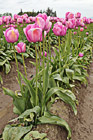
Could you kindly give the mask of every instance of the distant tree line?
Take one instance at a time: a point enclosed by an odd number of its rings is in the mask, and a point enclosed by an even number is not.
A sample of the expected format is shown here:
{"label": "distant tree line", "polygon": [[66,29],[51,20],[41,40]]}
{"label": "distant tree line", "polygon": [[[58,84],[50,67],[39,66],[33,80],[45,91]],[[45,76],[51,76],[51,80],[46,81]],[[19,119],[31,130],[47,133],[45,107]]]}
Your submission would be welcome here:
{"label": "distant tree line", "polygon": [[12,14],[7,12],[8,13],[0,14],[0,17],[5,16],[11,16],[12,18]]}
{"label": "distant tree line", "polygon": [[49,6],[45,12],[45,10],[43,11],[41,10],[36,12],[33,10],[30,12],[23,12],[21,8],[21,11],[17,14],[20,15],[27,14],[29,16],[35,16],[40,13],[45,13],[49,16],[51,16],[56,17],[57,15],[56,11],[53,12],[53,9],[50,9]]}
{"label": "distant tree line", "polygon": [[[33,10],[29,12],[23,12],[21,8],[21,11],[17,14],[20,15],[27,14],[29,16],[35,16],[40,13],[45,13],[49,16],[56,17],[57,15],[56,11],[53,12],[53,9],[50,9],[49,6],[45,12],[45,10],[43,11],[41,10],[36,12]],[[6,12],[8,13],[0,14],[0,17],[5,16],[11,16],[12,18],[12,13],[10,13]]]}

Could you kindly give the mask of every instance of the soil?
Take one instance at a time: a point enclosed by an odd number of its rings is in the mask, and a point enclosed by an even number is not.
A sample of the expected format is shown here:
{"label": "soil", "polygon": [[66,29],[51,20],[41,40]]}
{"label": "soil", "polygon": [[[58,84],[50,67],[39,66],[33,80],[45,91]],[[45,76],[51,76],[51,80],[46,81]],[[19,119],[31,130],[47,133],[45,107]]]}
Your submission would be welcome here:
{"label": "soil", "polygon": [[[59,100],[55,102],[52,106],[51,111],[52,113],[59,116],[67,121],[70,126],[72,130],[72,140],[93,140],[93,62],[90,67],[88,81],[88,85],[87,87],[83,85],[77,84],[75,90],[75,95],[76,95],[79,102],[78,109],[78,113],[76,117],[70,107],[63,102]],[[13,111],[12,99],[8,96],[3,94],[2,88],[1,84],[0,93],[0,133],[2,133],[4,127],[8,122],[10,120],[16,116],[12,113]],[[67,133],[64,128],[54,125],[39,125],[38,127],[37,125],[37,130],[39,130],[41,132],[46,132],[49,139],[50,140],[66,140],[67,134]],[[2,72],[0,72],[0,74],[2,77],[4,82],[3,86],[10,89],[14,91],[19,89],[19,87],[16,79],[17,75],[15,62],[11,62],[11,67],[12,65],[11,72],[7,75],[6,75]],[[26,61],[27,72],[28,74],[28,79],[30,79],[31,75],[35,74],[35,68],[28,62],[32,59],[28,58]],[[20,71],[24,74],[23,66],[20,63]]]}

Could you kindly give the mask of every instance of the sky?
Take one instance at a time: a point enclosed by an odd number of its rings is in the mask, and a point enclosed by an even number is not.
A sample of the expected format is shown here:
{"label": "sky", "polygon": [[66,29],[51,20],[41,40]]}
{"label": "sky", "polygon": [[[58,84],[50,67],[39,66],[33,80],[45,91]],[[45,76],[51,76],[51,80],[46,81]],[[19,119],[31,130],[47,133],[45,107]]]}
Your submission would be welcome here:
{"label": "sky", "polygon": [[93,0],[0,0],[0,14],[2,14],[8,12],[12,13],[13,14],[17,14],[22,9],[23,12],[30,11],[32,11],[34,8],[34,11],[42,10],[46,10],[49,7],[55,11],[57,12],[57,16],[59,17],[63,17],[63,18],[65,17],[65,13],[69,11],[75,13],[77,12],[81,12],[83,18],[84,16],[89,17],[93,17]]}

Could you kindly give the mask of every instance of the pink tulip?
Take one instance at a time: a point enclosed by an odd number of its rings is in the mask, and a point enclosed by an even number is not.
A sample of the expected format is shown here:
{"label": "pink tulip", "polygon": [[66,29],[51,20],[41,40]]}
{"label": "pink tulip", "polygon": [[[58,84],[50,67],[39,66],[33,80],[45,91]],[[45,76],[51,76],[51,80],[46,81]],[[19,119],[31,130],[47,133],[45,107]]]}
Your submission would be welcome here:
{"label": "pink tulip", "polygon": [[86,32],[86,36],[87,35],[90,33]]}
{"label": "pink tulip", "polygon": [[37,16],[38,17],[40,17],[44,19],[45,22],[47,20],[47,16],[46,13],[41,14],[40,12]]}
{"label": "pink tulip", "polygon": [[23,19],[21,18],[17,18],[17,23],[23,23]]}
{"label": "pink tulip", "polygon": [[29,23],[27,24],[31,23],[30,19],[28,17],[25,21],[27,22],[25,23]]}
{"label": "pink tulip", "polygon": [[44,19],[40,17],[36,17],[36,18],[35,22],[38,27],[41,28],[43,29],[41,30],[44,30],[45,24],[45,23]]}
{"label": "pink tulip", "polygon": [[76,25],[76,21],[75,18],[71,18],[73,19],[68,19],[70,20],[66,21],[66,27],[72,29],[74,29]]}
{"label": "pink tulip", "polygon": [[76,32],[72,33],[75,35],[78,33]]}
{"label": "pink tulip", "polygon": [[14,14],[14,20],[17,20],[18,16],[17,14]]}
{"label": "pink tulip", "polygon": [[26,51],[26,44],[22,42],[21,42],[16,45],[18,46],[15,46],[15,48],[18,53],[22,53]]}
{"label": "pink tulip", "polygon": [[49,20],[49,16],[48,18],[47,16],[44,12],[43,14],[38,14],[35,21],[36,25],[40,28],[43,28],[41,29],[46,31],[50,29],[51,23]]}
{"label": "pink tulip", "polygon": [[23,19],[28,18],[28,16],[29,15],[25,14],[21,16]]}
{"label": "pink tulip", "polygon": [[2,17],[3,21],[3,22],[8,23],[10,23],[8,22],[12,19],[11,18],[10,16],[4,16]]}
{"label": "pink tulip", "polygon": [[76,30],[78,30],[78,27],[76,27]]}
{"label": "pink tulip", "polygon": [[28,41],[31,42],[36,42],[41,41],[42,35],[42,29],[37,27],[36,26],[35,24],[31,24],[29,25],[25,28],[24,29],[24,33],[26,36]]}
{"label": "pink tulip", "polygon": [[62,36],[66,35],[67,28],[63,25],[62,24],[61,22],[56,22],[58,23],[54,24],[53,31],[56,36]]}
{"label": "pink tulip", "polygon": [[85,26],[85,29],[87,29],[87,26]]}
{"label": "pink tulip", "polygon": [[80,28],[81,33],[84,29],[85,28]]}
{"label": "pink tulip", "polygon": [[0,18],[0,25],[4,24],[3,23],[2,18]]}
{"label": "pink tulip", "polygon": [[65,16],[66,20],[68,20],[68,16],[70,12],[66,12]]}
{"label": "pink tulip", "polygon": [[78,11],[75,15],[75,18],[80,18],[81,17],[81,13],[79,12]]}
{"label": "pink tulip", "polygon": [[65,16],[66,16],[66,20],[74,18],[74,14],[70,12],[67,12]]}
{"label": "pink tulip", "polygon": [[79,18],[77,18],[76,21],[76,26],[80,26],[84,27],[85,24],[84,23],[83,19]]}
{"label": "pink tulip", "polygon": [[83,57],[83,53],[79,53],[79,57]]}
{"label": "pink tulip", "polygon": [[[45,50],[44,56],[47,57],[47,52]],[[43,51],[41,55],[43,56]]]}
{"label": "pink tulip", "polygon": [[18,30],[12,27],[9,28],[5,30],[7,31],[4,32],[4,36],[5,36],[7,42],[9,43],[13,43],[18,41],[19,34]]}

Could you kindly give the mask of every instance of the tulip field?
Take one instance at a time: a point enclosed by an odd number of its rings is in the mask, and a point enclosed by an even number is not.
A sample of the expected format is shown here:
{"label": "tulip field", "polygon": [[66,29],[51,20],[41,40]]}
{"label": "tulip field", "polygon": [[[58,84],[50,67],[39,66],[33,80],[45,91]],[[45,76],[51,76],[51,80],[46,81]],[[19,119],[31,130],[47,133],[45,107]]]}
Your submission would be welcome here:
{"label": "tulip field", "polygon": [[[40,13],[35,17],[30,17],[26,14],[20,16],[15,14],[13,17],[7,16],[0,17],[0,71],[8,75],[10,73],[11,75],[11,62],[14,61],[16,65],[17,73],[17,81],[20,87],[20,90],[13,91],[3,86],[3,79],[0,74],[0,82],[2,86],[3,92],[5,95],[9,95],[13,100],[13,111],[17,116],[17,117],[9,121],[9,124],[5,126],[4,130],[0,139],[7,140],[53,140],[48,137],[47,133],[41,133],[35,129],[38,125],[42,124],[57,125],[62,127],[66,129],[67,135],[67,139],[71,140],[71,129],[69,124],[64,119],[57,115],[51,112],[51,108],[54,103],[59,100],[65,104],[68,105],[75,117],[77,117],[77,106],[79,109],[79,103],[77,97],[77,95],[73,92],[77,85],[76,83],[83,84],[87,86],[88,84],[87,78],[88,74],[87,70],[92,62],[93,32],[93,19],[85,17],[81,18],[81,13],[74,14],[70,12],[65,13],[65,18],[52,17],[48,17],[45,13],[41,14]],[[32,58],[36,61],[32,61],[28,62],[35,67],[35,74],[28,78],[27,68],[25,62],[27,58]],[[19,69],[19,65],[23,65],[24,71],[24,75]]]}

